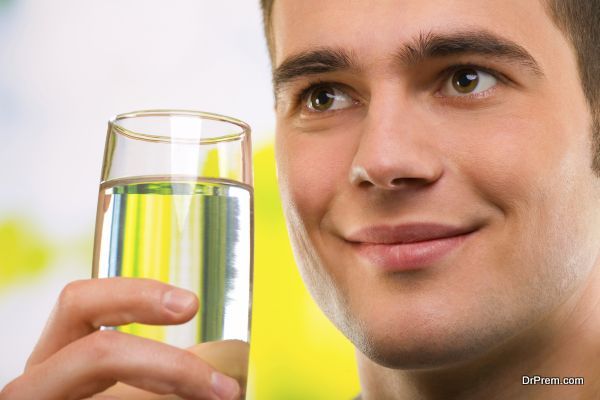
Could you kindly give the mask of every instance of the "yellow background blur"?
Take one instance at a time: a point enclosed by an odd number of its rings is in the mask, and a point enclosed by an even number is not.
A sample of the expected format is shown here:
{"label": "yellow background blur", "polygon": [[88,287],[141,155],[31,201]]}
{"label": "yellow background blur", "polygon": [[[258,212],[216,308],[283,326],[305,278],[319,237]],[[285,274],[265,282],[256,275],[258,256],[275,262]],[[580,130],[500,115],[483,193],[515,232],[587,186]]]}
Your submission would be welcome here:
{"label": "yellow background blur", "polygon": [[255,251],[255,285],[252,326],[250,388],[254,399],[350,399],[357,395],[359,390],[353,347],[329,322],[314,303],[307,292],[296,269],[288,239],[277,190],[272,146],[255,153],[255,232],[256,236]]}

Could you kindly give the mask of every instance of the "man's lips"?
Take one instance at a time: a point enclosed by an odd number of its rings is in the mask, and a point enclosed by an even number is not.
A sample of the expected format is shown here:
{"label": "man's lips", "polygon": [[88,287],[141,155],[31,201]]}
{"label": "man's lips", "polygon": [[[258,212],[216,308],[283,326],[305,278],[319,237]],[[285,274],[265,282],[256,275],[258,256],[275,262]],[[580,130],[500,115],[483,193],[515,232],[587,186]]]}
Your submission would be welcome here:
{"label": "man's lips", "polygon": [[366,227],[355,232],[346,237],[346,241],[353,242],[376,244],[402,244],[418,242],[451,237],[462,235],[475,230],[475,228],[465,227],[456,227],[448,225],[428,223],[429,224],[410,224],[391,226],[386,225]]}
{"label": "man's lips", "polygon": [[390,226],[372,226],[361,229],[347,236],[345,240],[351,244],[360,257],[367,259],[369,263],[388,271],[400,271],[424,268],[431,265],[461,245],[463,241],[476,231],[477,227],[458,227],[449,225],[429,223],[409,224]]}

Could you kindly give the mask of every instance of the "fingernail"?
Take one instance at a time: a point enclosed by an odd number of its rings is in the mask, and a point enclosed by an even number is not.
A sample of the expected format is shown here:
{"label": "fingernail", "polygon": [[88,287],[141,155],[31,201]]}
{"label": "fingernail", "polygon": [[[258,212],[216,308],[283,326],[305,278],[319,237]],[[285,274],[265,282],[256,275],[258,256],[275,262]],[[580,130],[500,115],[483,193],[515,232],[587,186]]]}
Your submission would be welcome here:
{"label": "fingernail", "polygon": [[217,372],[213,372],[211,376],[211,383],[212,389],[219,398],[223,400],[233,400],[239,391],[239,385],[235,379],[229,377]]}
{"label": "fingernail", "polygon": [[180,313],[186,310],[193,304],[195,300],[195,296],[189,292],[184,290],[178,289],[172,289],[163,295],[162,303],[166,308],[175,313]]}

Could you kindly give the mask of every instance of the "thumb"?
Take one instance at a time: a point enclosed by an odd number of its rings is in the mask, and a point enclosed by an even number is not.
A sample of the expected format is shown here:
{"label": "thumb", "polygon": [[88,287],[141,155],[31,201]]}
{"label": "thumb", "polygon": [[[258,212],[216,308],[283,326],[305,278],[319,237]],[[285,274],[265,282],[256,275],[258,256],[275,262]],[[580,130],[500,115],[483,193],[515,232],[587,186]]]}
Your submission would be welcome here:
{"label": "thumb", "polygon": [[226,340],[220,341],[207,342],[199,344],[187,349],[189,351],[193,353],[217,370],[237,380],[243,390],[246,386],[248,370],[248,364],[250,347],[248,343],[240,340]]}

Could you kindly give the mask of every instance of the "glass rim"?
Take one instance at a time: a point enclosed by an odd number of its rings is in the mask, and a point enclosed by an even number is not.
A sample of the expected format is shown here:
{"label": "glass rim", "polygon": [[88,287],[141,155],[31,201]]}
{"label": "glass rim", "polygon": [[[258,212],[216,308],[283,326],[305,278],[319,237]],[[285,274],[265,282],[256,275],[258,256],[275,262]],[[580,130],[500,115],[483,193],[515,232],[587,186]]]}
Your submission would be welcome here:
{"label": "glass rim", "polygon": [[[246,123],[238,119],[219,114],[201,111],[181,109],[147,109],[119,114],[109,119],[109,125],[111,129],[122,135],[133,139],[154,142],[201,144],[212,144],[242,140],[249,138],[251,130],[250,126]],[[129,119],[148,117],[178,117],[176,116],[189,117],[195,117],[204,120],[209,120],[221,122],[241,128],[240,133],[228,134],[207,138],[179,138],[171,136],[156,135],[138,132],[124,127],[118,122]]]}

